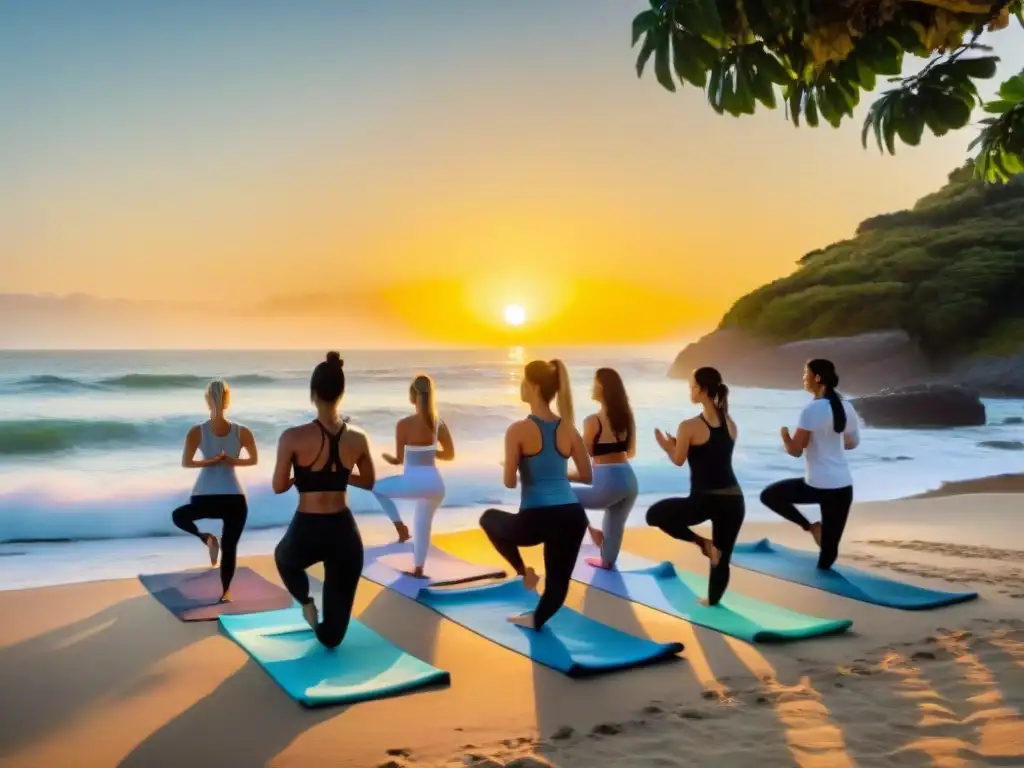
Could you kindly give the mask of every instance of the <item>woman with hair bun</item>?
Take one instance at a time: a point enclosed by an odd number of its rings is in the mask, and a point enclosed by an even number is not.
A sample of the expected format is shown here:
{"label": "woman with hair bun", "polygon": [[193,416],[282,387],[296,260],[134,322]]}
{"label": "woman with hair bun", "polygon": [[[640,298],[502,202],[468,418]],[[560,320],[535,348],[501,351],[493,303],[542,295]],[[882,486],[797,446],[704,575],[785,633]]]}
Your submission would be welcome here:
{"label": "woman with hair bun", "polygon": [[[659,500],[647,510],[647,524],[659,528],[675,538],[693,543],[710,562],[709,587],[705,605],[716,606],[726,591],[730,577],[730,559],[745,516],[745,501],[732,467],[732,457],[738,430],[728,411],[728,388],[716,368],[702,367],[693,372],[690,382],[690,400],[702,408],[700,415],[680,423],[675,438],[655,430],[657,442],[677,467],[689,462],[691,477],[690,496]],[[708,539],[692,531],[692,526],[711,521],[712,538]]]}
{"label": "woman with hair bun", "polygon": [[379,481],[374,485],[373,493],[398,532],[400,542],[410,539],[409,530],[400,517],[396,500],[412,500],[415,504],[413,522],[413,577],[422,578],[429,548],[433,517],[445,494],[445,485],[435,462],[454,460],[455,450],[452,438],[447,426],[438,416],[435,401],[435,389],[432,379],[426,375],[417,375],[410,385],[409,398],[415,409],[415,413],[398,421],[396,428],[396,454],[384,454],[382,458],[391,465],[404,467],[403,473]]}
{"label": "woman with hair bun", "polygon": [[[570,484],[567,461],[571,458],[576,468],[575,479],[584,484],[592,483],[592,468],[587,450],[573,420],[573,406],[568,373],[563,361],[533,361],[525,367],[520,396],[530,407],[530,417],[510,425],[505,436],[504,484],[512,490],[522,481],[521,503],[518,514],[490,508],[480,517],[480,525],[495,548],[522,578],[527,589],[536,589],[540,577],[533,569],[525,566],[518,548],[542,545],[546,579],[544,592],[533,612],[511,617],[509,621],[529,629],[540,630],[564,603],[580,548],[588,527],[588,519]],[[557,406],[557,415],[551,407],[553,399]]]}
{"label": "woman with hair bun", "polygon": [[[330,649],[340,645],[347,632],[363,563],[363,543],[355,520],[347,504],[347,487],[352,486],[373,490],[375,471],[366,436],[359,430],[348,426],[339,413],[339,403],[346,389],[343,362],[338,352],[329,352],[313,371],[310,384],[310,397],[318,415],[313,422],[290,428],[281,435],[272,483],[274,493],[283,494],[294,486],[298,492],[298,507],[287,531],[275,550],[275,560],[282,582],[302,608],[303,614],[321,644]],[[324,563],[322,621],[310,592],[306,569],[317,563]]]}
{"label": "woman with hair bun", "polygon": [[[211,417],[203,423],[192,427],[186,436],[182,460],[182,467],[200,469],[189,502],[173,511],[172,520],[178,528],[200,539],[208,549],[211,566],[216,566],[220,557],[220,574],[223,591],[221,601],[230,600],[229,590],[236,568],[237,546],[247,520],[247,502],[244,490],[235,471],[235,467],[255,465],[259,459],[253,433],[246,427],[229,421],[224,415],[230,404],[230,388],[225,380],[210,381],[204,393]],[[220,540],[211,533],[198,531],[196,520],[217,519],[224,521]],[[195,459],[197,451],[203,455],[202,459]],[[242,448],[246,451],[246,458],[241,458]]]}
{"label": "woman with hair bun", "polygon": [[[837,393],[839,378],[833,363],[825,359],[813,359],[806,364],[803,377],[804,389],[815,397],[801,412],[796,431],[791,435],[788,426],[780,430],[785,451],[794,458],[805,457],[805,477],[779,481],[765,488],[760,497],[764,505],[785,519],[796,524],[812,535],[820,551],[817,568],[827,570],[834,565],[853,499],[853,481],[844,452],[856,448],[860,441],[858,416],[852,405]],[[796,504],[820,506],[821,522],[810,523],[796,508]]]}

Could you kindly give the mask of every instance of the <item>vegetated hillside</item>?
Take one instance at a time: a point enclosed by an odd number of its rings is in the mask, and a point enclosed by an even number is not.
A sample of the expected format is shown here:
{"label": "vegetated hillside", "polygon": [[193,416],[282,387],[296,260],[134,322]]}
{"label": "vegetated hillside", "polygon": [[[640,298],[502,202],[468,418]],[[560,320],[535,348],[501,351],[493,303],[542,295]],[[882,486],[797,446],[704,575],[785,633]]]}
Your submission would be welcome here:
{"label": "vegetated hillside", "polygon": [[997,356],[1012,354],[1024,347],[1024,177],[1005,185],[988,186],[973,180],[970,164],[951,173],[946,187],[919,200],[913,209],[878,216],[861,222],[855,237],[806,254],[795,272],[758,289],[738,300],[721,321],[719,328],[739,328],[766,339],[781,341],[851,335],[880,330],[903,329],[919,342],[926,354],[939,358],[978,354]]}

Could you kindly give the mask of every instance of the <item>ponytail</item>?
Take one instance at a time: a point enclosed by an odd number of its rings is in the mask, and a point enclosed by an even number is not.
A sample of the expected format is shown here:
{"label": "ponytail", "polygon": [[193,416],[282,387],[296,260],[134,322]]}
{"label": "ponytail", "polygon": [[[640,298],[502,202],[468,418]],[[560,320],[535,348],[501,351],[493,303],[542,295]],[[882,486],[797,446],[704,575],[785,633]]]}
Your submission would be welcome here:
{"label": "ponytail", "polygon": [[220,379],[216,379],[209,382],[205,391],[205,398],[212,416],[216,416],[221,415],[228,406],[230,399],[230,389],[226,381]]}
{"label": "ponytail", "polygon": [[723,425],[727,424],[728,416],[728,405],[729,387],[722,381],[711,398],[718,412],[720,420]]}
{"label": "ponytail", "polygon": [[844,432],[847,426],[847,414],[841,396],[836,390],[839,384],[839,377],[832,362],[825,359],[812,359],[806,365],[807,369],[815,379],[824,388],[823,397],[829,401],[833,416],[833,428],[835,432],[840,434]]}
{"label": "ponytail", "polygon": [[419,375],[413,380],[410,390],[412,395],[415,399],[415,404],[418,412],[424,419],[431,430],[436,430],[438,419],[436,408],[434,385],[430,377],[426,375]]}
{"label": "ponytail", "polygon": [[554,359],[549,362],[554,370],[557,383],[557,388],[555,397],[558,413],[562,420],[574,425],[574,411],[570,380],[567,368],[562,360]]}
{"label": "ponytail", "polygon": [[724,382],[719,371],[713,367],[705,366],[694,371],[693,378],[698,388],[710,399],[716,410],[722,425],[726,425],[728,417],[728,402],[729,388]]}

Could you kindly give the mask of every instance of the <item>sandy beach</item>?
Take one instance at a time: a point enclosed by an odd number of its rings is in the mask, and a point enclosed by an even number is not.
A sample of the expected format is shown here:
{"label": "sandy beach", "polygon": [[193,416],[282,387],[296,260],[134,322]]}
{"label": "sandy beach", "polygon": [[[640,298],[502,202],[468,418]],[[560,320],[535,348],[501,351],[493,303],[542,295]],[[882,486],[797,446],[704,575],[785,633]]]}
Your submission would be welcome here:
{"label": "sandy beach", "polygon": [[[976,482],[972,493],[858,505],[852,516],[842,551],[845,560],[930,587],[974,587],[983,599],[935,611],[907,612],[875,607],[734,568],[731,589],[805,612],[854,620],[851,633],[787,645],[750,645],[574,583],[567,604],[624,631],[687,646],[680,661],[584,680],[573,680],[513,653],[363,579],[355,608],[362,620],[408,652],[451,672],[450,687],[352,706],[308,711],[289,699],[238,646],[218,634],[216,623],[180,623],[132,579],[0,593],[0,683],[5,707],[0,723],[0,764],[7,766],[429,766],[802,766],[925,766],[1024,765],[1024,541],[1020,495],[1002,492],[1006,481],[997,479],[991,490]],[[670,559],[685,568],[705,570],[696,551],[655,531],[629,530],[625,548],[652,559]],[[472,532],[445,536],[437,544],[471,561],[498,562],[482,536]],[[808,547],[807,536],[788,524],[749,524],[740,537]],[[244,562],[276,582],[273,560],[263,556]]]}

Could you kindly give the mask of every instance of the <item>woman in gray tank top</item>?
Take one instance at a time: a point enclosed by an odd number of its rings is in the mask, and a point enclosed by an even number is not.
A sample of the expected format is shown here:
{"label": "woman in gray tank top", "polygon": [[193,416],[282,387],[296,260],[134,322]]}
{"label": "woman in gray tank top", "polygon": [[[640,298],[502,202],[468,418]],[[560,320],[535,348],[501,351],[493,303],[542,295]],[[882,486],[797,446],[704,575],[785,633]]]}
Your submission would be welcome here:
{"label": "woman in gray tank top", "polygon": [[[244,490],[236,475],[235,467],[256,465],[258,456],[254,438],[249,428],[229,422],[223,415],[230,403],[230,389],[224,380],[213,380],[207,387],[205,396],[210,412],[209,420],[190,429],[185,441],[182,465],[187,468],[199,468],[199,474],[194,485],[189,503],[173,511],[172,520],[178,528],[199,538],[208,548],[211,565],[216,566],[220,555],[220,573],[223,590],[222,600],[229,600],[229,588],[236,568],[237,546],[247,518],[247,503]],[[195,522],[201,519],[219,519],[224,523],[220,540],[213,534],[199,531]],[[248,457],[240,458],[243,447]],[[195,459],[198,450],[204,458]]]}

